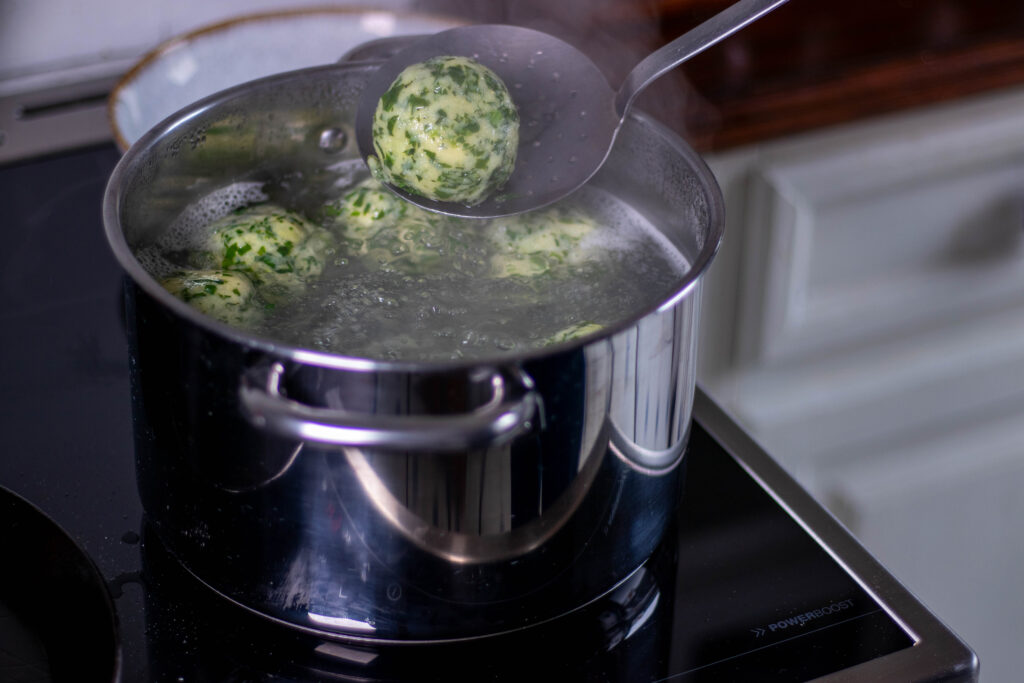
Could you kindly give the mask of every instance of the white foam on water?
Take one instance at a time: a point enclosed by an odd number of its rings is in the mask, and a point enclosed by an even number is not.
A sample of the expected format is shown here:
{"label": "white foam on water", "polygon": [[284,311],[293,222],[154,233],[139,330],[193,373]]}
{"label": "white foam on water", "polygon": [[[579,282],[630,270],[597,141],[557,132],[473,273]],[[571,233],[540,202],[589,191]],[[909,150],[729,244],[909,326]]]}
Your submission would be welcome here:
{"label": "white foam on water", "polygon": [[263,189],[264,184],[257,182],[239,182],[217,190],[187,207],[163,234],[158,242],[158,247],[169,250],[178,250],[199,249],[205,245],[208,234],[206,230],[207,226],[241,207],[265,201],[269,198]]}
{"label": "white foam on water", "polygon": [[239,208],[268,200],[261,182],[239,182],[219,189],[189,205],[161,235],[154,244],[138,251],[136,256],[144,268],[158,280],[182,270],[184,264],[177,263],[171,254],[204,249],[208,235],[207,226]]}

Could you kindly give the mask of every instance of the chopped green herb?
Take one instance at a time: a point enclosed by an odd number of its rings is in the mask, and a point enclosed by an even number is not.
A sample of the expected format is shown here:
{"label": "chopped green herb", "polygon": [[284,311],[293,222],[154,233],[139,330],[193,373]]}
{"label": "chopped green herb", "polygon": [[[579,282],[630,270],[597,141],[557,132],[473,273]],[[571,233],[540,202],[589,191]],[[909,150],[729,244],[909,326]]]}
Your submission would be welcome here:
{"label": "chopped green herb", "polygon": [[508,91],[496,76],[476,61],[462,57],[438,57],[408,68],[396,79],[378,105],[372,130],[377,163],[370,163],[373,175],[401,189],[431,198],[475,204],[501,186],[511,174],[518,145],[518,116]]}

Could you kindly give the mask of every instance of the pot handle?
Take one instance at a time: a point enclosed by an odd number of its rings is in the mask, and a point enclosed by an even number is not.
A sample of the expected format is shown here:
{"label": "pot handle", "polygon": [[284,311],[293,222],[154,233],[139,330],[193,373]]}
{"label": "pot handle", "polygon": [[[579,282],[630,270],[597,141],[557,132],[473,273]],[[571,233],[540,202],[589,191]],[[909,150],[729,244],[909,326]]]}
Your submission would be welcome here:
{"label": "pot handle", "polygon": [[281,391],[281,381],[286,368],[280,363],[276,362],[265,367],[243,374],[239,394],[243,412],[253,425],[281,437],[336,446],[379,447],[410,451],[466,450],[502,445],[531,429],[533,416],[538,412],[539,399],[530,378],[517,369],[507,371],[493,370],[486,379],[493,392],[487,402],[468,413],[448,415],[386,415],[312,406],[287,398]]}

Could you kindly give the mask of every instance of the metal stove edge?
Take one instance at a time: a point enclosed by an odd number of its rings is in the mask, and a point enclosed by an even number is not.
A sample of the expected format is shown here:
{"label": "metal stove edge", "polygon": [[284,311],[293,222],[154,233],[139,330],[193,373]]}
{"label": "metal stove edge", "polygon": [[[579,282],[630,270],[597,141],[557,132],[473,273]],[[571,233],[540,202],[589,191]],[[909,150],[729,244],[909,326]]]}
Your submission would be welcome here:
{"label": "metal stove edge", "polygon": [[914,640],[913,646],[816,679],[819,683],[855,683],[881,680],[978,682],[980,663],[972,649],[890,573],[852,534],[849,530],[819,503],[698,385],[695,399],[694,418],[737,462]]}

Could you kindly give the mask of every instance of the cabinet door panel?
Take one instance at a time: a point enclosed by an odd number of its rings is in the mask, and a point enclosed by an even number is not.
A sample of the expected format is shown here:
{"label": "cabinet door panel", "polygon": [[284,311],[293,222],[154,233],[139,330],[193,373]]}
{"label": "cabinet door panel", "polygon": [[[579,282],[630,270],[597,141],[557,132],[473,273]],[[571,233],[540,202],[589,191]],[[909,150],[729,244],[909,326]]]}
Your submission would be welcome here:
{"label": "cabinet door panel", "polygon": [[1015,102],[1001,107],[976,105],[971,112],[896,119],[764,150],[752,169],[745,213],[744,283],[738,321],[738,348],[741,361],[756,364],[791,360],[945,324],[961,324],[974,313],[1024,302],[1024,242],[1021,235],[1024,200],[1024,109]]}

